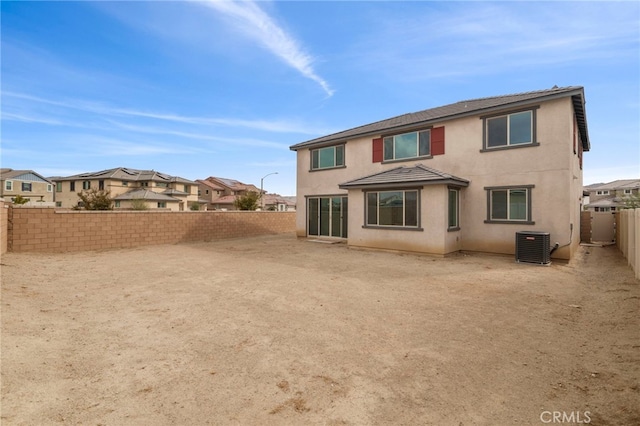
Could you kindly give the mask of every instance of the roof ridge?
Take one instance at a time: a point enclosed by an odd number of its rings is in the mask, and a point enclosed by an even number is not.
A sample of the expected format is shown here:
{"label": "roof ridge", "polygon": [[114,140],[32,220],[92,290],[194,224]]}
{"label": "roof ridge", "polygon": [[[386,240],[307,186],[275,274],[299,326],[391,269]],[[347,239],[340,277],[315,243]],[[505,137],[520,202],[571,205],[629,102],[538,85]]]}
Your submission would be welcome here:
{"label": "roof ridge", "polygon": [[551,93],[555,92],[573,90],[582,88],[582,86],[567,86],[561,87],[555,86],[550,89],[546,89],[527,91],[523,92],[500,95],[490,96],[463,100],[453,103],[456,104],[470,102],[487,100],[491,99],[512,97],[519,96],[536,94],[547,93]]}

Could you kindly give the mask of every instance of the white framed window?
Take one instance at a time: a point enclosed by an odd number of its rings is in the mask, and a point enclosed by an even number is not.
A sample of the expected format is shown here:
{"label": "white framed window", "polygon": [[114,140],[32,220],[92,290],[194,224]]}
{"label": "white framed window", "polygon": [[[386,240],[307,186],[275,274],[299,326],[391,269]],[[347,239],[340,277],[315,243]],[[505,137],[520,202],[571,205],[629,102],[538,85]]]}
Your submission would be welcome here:
{"label": "white framed window", "polygon": [[5,181],[5,190],[8,191],[12,191],[13,189],[13,181],[9,180]]}
{"label": "white framed window", "polygon": [[431,134],[430,130],[424,130],[422,131],[417,131],[391,136],[383,137],[383,161],[389,161],[430,156]]}
{"label": "white framed window", "polygon": [[366,192],[365,196],[366,210],[366,218],[365,227],[371,227],[407,228],[418,229],[420,225],[419,190],[394,190],[392,191],[384,191]]}
{"label": "white framed window", "polygon": [[345,163],[345,150],[344,145],[338,145],[334,146],[326,147],[311,150],[311,170],[329,169],[330,168],[344,167]]}
{"label": "white framed window", "polygon": [[490,187],[485,187],[487,194],[487,218],[484,223],[524,223],[533,224],[532,217],[531,194],[533,185],[526,185],[524,186]]}
{"label": "white framed window", "polygon": [[53,186],[51,184],[47,184],[47,192],[53,192]]}
{"label": "white framed window", "polygon": [[157,208],[166,208],[166,202],[158,202],[157,204]]}
{"label": "white framed window", "polygon": [[632,194],[632,190],[630,189],[624,189],[623,193],[625,194],[623,195],[630,195]]}

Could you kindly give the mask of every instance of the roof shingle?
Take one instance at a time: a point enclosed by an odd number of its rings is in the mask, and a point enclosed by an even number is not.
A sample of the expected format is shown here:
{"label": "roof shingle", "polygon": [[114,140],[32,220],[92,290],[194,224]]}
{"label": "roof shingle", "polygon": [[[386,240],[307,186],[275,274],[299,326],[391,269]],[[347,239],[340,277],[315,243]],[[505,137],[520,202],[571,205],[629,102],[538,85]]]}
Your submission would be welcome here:
{"label": "roof shingle", "polygon": [[409,186],[412,184],[449,184],[466,187],[470,181],[425,166],[421,164],[416,165],[411,167],[403,166],[346,182],[339,185],[340,189],[364,188]]}

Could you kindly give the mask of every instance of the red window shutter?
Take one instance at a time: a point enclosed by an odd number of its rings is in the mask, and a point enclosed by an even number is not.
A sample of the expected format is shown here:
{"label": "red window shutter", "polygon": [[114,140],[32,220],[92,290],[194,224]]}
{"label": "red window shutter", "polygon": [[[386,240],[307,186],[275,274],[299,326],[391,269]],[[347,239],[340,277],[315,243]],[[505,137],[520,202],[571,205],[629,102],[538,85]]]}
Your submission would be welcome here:
{"label": "red window shutter", "polygon": [[437,127],[431,129],[431,156],[439,155],[443,155],[445,152],[445,127]]}
{"label": "red window shutter", "polygon": [[383,138],[376,138],[378,139],[373,139],[372,144],[372,158],[374,163],[383,161]]}

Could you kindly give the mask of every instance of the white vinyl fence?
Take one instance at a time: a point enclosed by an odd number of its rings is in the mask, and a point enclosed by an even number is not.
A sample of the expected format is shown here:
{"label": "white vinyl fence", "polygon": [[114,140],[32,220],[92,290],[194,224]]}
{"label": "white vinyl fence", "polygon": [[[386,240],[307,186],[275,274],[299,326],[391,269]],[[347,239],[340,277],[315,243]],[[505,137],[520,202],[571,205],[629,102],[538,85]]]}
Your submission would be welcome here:
{"label": "white vinyl fence", "polygon": [[617,240],[618,247],[634,271],[636,279],[640,279],[640,208],[628,209],[620,210],[618,223],[619,231],[619,237]]}

